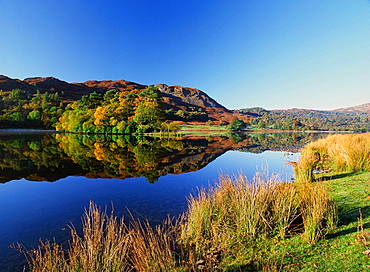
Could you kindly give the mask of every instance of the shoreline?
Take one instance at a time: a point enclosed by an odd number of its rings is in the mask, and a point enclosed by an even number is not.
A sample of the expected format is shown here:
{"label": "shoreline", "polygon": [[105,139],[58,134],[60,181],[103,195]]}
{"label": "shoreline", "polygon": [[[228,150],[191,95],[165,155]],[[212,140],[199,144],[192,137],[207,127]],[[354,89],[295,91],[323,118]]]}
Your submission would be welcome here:
{"label": "shoreline", "polygon": [[62,133],[62,132],[50,129],[24,129],[20,128],[22,129],[0,129],[0,135],[4,135],[21,134],[58,134]]}
{"label": "shoreline", "polygon": [[[357,133],[352,131],[324,131],[308,130],[304,131],[296,130],[289,130],[267,129],[251,129],[237,130],[217,129],[213,129],[212,126],[204,126],[204,128],[188,129],[185,127],[174,134],[180,134],[183,136],[191,136],[195,134],[198,136],[201,135],[207,136],[217,134],[244,133],[319,133],[326,134],[330,133],[339,134],[346,134]],[[70,134],[84,134],[88,135],[101,134],[106,134],[104,133],[87,133],[79,132],[61,131],[50,129],[11,128],[0,128],[0,135],[25,134],[61,134],[65,133]],[[108,134],[115,135],[136,135],[159,136],[164,136],[160,133],[153,133],[135,134],[113,133]]]}

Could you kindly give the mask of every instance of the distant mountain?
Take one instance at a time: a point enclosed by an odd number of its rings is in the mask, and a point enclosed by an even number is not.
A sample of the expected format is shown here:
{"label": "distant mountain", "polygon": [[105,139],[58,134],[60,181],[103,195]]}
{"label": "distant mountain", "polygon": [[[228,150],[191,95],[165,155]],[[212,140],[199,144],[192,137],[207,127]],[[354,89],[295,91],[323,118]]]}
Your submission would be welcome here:
{"label": "distant mountain", "polygon": [[361,105],[352,107],[344,108],[333,110],[322,110],[302,109],[294,108],[290,109],[278,110],[267,110],[263,108],[259,107],[252,108],[248,108],[237,110],[237,111],[242,113],[251,115],[255,117],[261,117],[265,114],[276,114],[282,116],[296,117],[305,118],[327,118],[337,116],[361,116],[370,115],[370,103],[366,103]]}
{"label": "distant mountain", "polygon": [[365,103],[367,104],[364,104],[352,107],[342,108],[334,110],[335,112],[352,113],[365,113],[370,114],[370,103]]}
{"label": "distant mountain", "polygon": [[[62,100],[73,101],[80,99],[83,95],[87,95],[93,92],[104,93],[109,90],[114,89],[127,92],[137,89],[142,90],[148,86],[133,82],[122,80],[106,80],[100,81],[92,80],[81,83],[69,83],[53,77],[33,77],[22,80],[16,79],[12,79],[0,74],[0,90],[8,92],[14,89],[21,89],[32,94],[38,91],[42,93],[48,92],[53,93],[57,92]],[[171,110],[175,112],[179,110],[203,112],[207,113],[210,118],[214,120],[219,120],[230,121],[232,118],[240,116],[236,112],[229,110],[217,102],[205,93],[198,89],[179,86],[169,86],[165,84],[157,84],[164,102],[163,107],[167,110]]]}
{"label": "distant mountain", "polygon": [[366,104],[365,104],[353,107],[346,108],[340,109],[323,111],[323,110],[300,109],[295,108],[291,109],[283,110],[272,110],[269,112],[282,115],[295,117],[310,118],[326,118],[336,116],[357,116],[366,115],[370,114],[370,103]]}
{"label": "distant mountain", "polygon": [[344,131],[363,132],[370,131],[370,114],[369,109],[370,103],[352,107],[328,111],[305,109],[297,109],[297,108],[282,110],[266,110],[262,108],[248,108],[237,110],[240,114],[246,115],[247,120],[252,116],[251,124],[262,129],[266,128],[282,130],[316,131]]}
{"label": "distant mountain", "polygon": [[312,110],[308,109],[299,109],[293,108],[295,109],[279,110],[272,110],[269,112],[281,115],[294,117],[309,118],[327,118],[338,115],[354,116],[358,115],[358,113],[352,112],[341,112],[333,110],[333,111]]}

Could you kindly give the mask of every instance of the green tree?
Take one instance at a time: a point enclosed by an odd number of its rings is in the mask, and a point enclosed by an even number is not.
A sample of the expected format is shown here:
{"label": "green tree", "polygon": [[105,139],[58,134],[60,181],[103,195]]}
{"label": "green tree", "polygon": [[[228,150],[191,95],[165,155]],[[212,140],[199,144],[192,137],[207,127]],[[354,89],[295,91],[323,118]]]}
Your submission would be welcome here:
{"label": "green tree", "polygon": [[242,120],[235,118],[233,118],[230,123],[228,127],[231,130],[242,130],[246,128],[246,124]]}
{"label": "green tree", "polygon": [[160,103],[160,99],[157,88],[153,86],[149,86],[146,90],[142,91],[139,95],[140,100],[134,113],[133,121],[146,130],[145,132],[150,132],[158,130],[160,128],[160,124],[165,121],[165,112],[163,108]]}
{"label": "green tree", "polygon": [[261,119],[258,123],[257,126],[258,128],[263,129],[267,128],[267,126],[266,121],[265,121]]}
{"label": "green tree", "polygon": [[41,122],[41,115],[40,111],[36,110],[31,111],[28,115],[27,118],[28,119],[34,121]]}
{"label": "green tree", "polygon": [[15,112],[11,114],[9,120],[14,124],[19,126],[20,125],[25,121],[25,117],[19,112]]}
{"label": "green tree", "polygon": [[20,89],[13,89],[9,95],[9,98],[12,100],[16,101],[21,100],[25,100],[27,97],[27,95],[25,91]]}

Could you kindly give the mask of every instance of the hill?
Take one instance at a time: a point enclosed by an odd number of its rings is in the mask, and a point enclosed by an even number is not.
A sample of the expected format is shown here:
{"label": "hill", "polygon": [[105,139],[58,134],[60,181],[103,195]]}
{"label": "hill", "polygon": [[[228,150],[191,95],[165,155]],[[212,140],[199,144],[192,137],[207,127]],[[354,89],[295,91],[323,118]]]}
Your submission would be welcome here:
{"label": "hill", "polygon": [[[88,95],[93,92],[104,93],[110,90],[114,89],[126,92],[145,89],[147,86],[133,82],[122,80],[106,80],[100,81],[92,80],[80,83],[69,83],[53,77],[33,77],[22,80],[16,79],[12,79],[0,74],[0,90],[8,92],[14,89],[21,89],[31,94],[38,92],[43,93],[58,93],[61,99],[67,101],[75,101],[79,99],[84,95]],[[163,106],[165,110],[175,112],[179,111],[190,112],[202,112],[206,114],[210,120],[216,121],[221,120],[228,122],[233,118],[240,116],[238,113],[228,109],[217,102],[205,93],[200,90],[193,88],[178,86],[169,86],[165,84],[156,84],[160,91],[160,95],[163,99]]]}
{"label": "hill", "polygon": [[267,110],[261,107],[249,108],[241,109],[237,110],[238,112],[255,116],[256,117],[260,117],[266,114],[275,114],[283,116],[295,117],[306,118],[329,118],[335,116],[365,116],[370,115],[370,103],[368,103],[357,106],[337,109],[333,110],[323,110],[301,109],[297,108],[278,110]]}
{"label": "hill", "polygon": [[308,130],[331,131],[354,131],[359,132],[370,131],[370,103],[357,106],[327,111],[307,109],[300,109],[296,108],[283,110],[267,110],[259,107],[253,108],[249,108],[237,110],[238,112],[247,116],[253,116],[252,124],[257,126],[260,128],[266,128],[288,130]]}
{"label": "hill", "polygon": [[364,103],[366,104],[359,105],[357,106],[344,108],[336,109],[335,112],[350,113],[363,113],[370,114],[370,103]]}
{"label": "hill", "polygon": [[324,111],[322,110],[300,109],[295,108],[291,109],[283,110],[272,110],[269,112],[272,112],[278,114],[297,117],[308,118],[326,118],[334,116],[361,116],[370,114],[370,103],[352,107]]}

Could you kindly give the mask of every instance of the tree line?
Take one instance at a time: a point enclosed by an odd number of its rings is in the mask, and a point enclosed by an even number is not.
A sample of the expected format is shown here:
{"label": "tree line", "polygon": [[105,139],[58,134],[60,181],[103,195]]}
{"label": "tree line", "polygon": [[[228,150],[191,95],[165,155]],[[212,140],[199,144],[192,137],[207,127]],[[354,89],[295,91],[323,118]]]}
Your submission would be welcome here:
{"label": "tree line", "polygon": [[42,94],[38,91],[34,94],[27,93],[26,91],[19,89],[13,89],[12,91],[7,93],[1,90],[0,91],[0,125],[3,127],[18,127],[27,128],[34,127],[51,128],[55,126],[64,111],[65,103],[60,101],[58,93],[50,93],[46,92]]}

